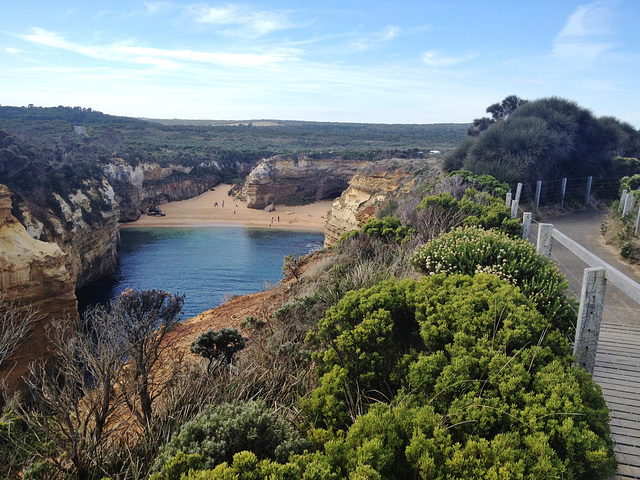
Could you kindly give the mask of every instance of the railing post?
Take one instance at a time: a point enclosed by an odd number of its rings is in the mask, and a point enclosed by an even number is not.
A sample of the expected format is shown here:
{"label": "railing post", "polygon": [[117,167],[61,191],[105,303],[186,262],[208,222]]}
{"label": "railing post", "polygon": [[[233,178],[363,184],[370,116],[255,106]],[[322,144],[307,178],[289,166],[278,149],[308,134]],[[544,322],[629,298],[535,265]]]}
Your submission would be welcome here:
{"label": "railing post", "polygon": [[523,217],[523,230],[522,239],[528,239],[530,233],[530,229],[532,218],[532,213],[530,212],[524,212]]}
{"label": "railing post", "polygon": [[565,196],[566,192],[567,179],[566,177],[562,179],[561,194],[561,208],[565,208],[564,207]]}
{"label": "railing post", "polygon": [[631,213],[631,209],[633,208],[633,195],[629,193],[627,193],[627,198],[625,198],[624,203],[624,208],[622,211],[622,215],[623,217],[627,215],[627,213]]}
{"label": "railing post", "polygon": [[539,206],[540,199],[541,193],[542,182],[540,179],[538,182],[537,180],[536,193],[535,200],[536,210],[538,210]]}
{"label": "railing post", "polygon": [[633,201],[633,195],[629,193],[627,193],[624,204],[623,213],[623,217],[627,215],[630,211],[632,207]]}
{"label": "railing post", "polygon": [[585,202],[585,206],[588,206],[590,201],[591,191],[592,181],[593,177],[591,176],[589,176],[587,180],[587,185]]}
{"label": "railing post", "polygon": [[518,183],[516,188],[516,192],[515,197],[511,202],[511,218],[516,218],[518,215],[518,209],[521,195],[522,187],[522,183]]}
{"label": "railing post", "polygon": [[603,305],[606,289],[606,269],[602,267],[585,268],[583,280],[574,346],[574,354],[579,367],[592,374],[595,364],[600,327],[602,320]]}
{"label": "railing post", "polygon": [[551,253],[552,245],[552,234],[554,229],[553,224],[541,223],[543,224],[539,224],[538,230],[537,241],[537,252],[542,255],[546,257],[550,257]]}
{"label": "railing post", "polygon": [[518,215],[518,211],[519,203],[517,199],[513,201],[512,200],[511,211],[511,218],[516,218]]}
{"label": "railing post", "polygon": [[522,183],[518,183],[517,185],[515,198],[515,202],[519,204],[520,201],[523,184]]}
{"label": "railing post", "polygon": [[626,198],[628,190],[627,189],[623,189],[620,199],[619,204],[619,211],[622,211]]}

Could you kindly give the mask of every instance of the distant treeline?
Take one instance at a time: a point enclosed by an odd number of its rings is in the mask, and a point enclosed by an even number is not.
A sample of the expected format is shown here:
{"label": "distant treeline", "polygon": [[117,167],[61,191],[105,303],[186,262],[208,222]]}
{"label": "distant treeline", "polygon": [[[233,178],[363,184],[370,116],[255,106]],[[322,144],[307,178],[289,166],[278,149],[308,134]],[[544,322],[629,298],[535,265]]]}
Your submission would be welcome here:
{"label": "distant treeline", "polygon": [[[375,159],[393,155],[397,152],[406,156],[408,151],[423,152],[431,150],[450,151],[464,140],[467,124],[427,124],[423,125],[371,124],[288,121],[256,121],[256,126],[251,122],[159,120],[155,121],[107,115],[87,108],[73,107],[12,107],[0,106],[0,127],[22,137],[41,140],[54,141],[66,136],[79,140],[72,126],[84,126],[87,136],[82,139],[85,143],[93,143],[110,136],[115,153],[132,163],[154,159],[161,162],[169,156],[174,162],[175,157],[198,157],[203,154],[239,161],[290,153],[302,153],[314,156],[331,156],[347,158]],[[121,142],[114,142],[119,136]]]}

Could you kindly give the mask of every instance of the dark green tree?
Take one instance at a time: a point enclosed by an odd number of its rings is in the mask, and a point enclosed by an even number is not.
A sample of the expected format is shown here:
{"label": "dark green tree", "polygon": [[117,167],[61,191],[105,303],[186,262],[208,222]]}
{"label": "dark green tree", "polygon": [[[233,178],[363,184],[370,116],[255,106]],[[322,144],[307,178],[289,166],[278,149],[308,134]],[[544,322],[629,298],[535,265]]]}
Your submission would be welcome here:
{"label": "dark green tree", "polygon": [[521,99],[515,95],[511,95],[502,100],[502,102],[493,104],[486,108],[486,112],[491,114],[491,118],[485,117],[475,119],[467,131],[467,135],[475,137],[496,123],[505,120],[521,106],[528,102],[527,100]]}
{"label": "dark green tree", "polygon": [[218,366],[231,364],[234,355],[245,347],[246,340],[237,329],[229,327],[223,327],[218,330],[211,329],[199,336],[191,345],[191,351],[209,360],[208,369],[210,372]]}

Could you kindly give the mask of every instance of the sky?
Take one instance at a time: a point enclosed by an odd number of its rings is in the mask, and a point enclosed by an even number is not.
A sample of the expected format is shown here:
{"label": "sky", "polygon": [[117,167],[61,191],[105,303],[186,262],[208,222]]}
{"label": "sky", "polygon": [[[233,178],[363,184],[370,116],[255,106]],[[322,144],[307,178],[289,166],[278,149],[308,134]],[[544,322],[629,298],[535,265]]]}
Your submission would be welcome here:
{"label": "sky", "polygon": [[0,105],[79,106],[111,114],[137,117],[228,120],[265,119],[381,123],[469,123],[485,114],[486,107],[512,94],[530,100],[554,96],[572,100],[599,116],[613,116],[640,129],[640,0],[493,0],[329,1],[285,0],[232,2],[152,0],[67,1],[53,0],[1,0],[0,19]]}

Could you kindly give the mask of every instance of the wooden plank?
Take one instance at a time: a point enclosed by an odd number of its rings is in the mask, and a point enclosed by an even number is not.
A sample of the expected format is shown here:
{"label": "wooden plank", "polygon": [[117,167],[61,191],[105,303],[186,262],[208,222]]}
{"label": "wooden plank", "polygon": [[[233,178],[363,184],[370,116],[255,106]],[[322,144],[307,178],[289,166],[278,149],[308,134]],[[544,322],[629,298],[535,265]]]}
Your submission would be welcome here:
{"label": "wooden plank", "polygon": [[622,370],[623,367],[627,368],[635,368],[636,372],[639,369],[637,360],[627,358],[627,357],[602,356],[598,362],[602,365],[606,366],[611,369],[616,370]]}
{"label": "wooden plank", "polygon": [[599,384],[602,388],[611,391],[615,395],[617,395],[622,398],[640,399],[640,397],[638,394],[638,384],[633,384],[620,380],[610,379],[610,377],[600,379]]}
{"label": "wooden plank", "polygon": [[635,467],[631,466],[625,465],[621,459],[618,459],[619,462],[617,475],[611,478],[615,479],[619,479],[623,480],[630,479],[636,479],[640,478],[640,468]]}
{"label": "wooden plank", "polygon": [[[616,426],[616,431],[623,434],[628,431],[629,435],[629,443],[634,444],[638,442],[631,439],[640,436],[640,430],[638,427],[636,422],[618,418],[619,419],[613,419],[611,423],[612,427]],[[640,451],[638,453],[640,456]]]}
{"label": "wooden plank", "polygon": [[611,405],[617,405],[617,409],[631,414],[638,415],[638,410],[640,407],[640,400],[632,398],[626,398],[622,396],[616,394],[614,390],[607,389],[603,389],[603,395],[606,401],[610,408],[612,408]]}
{"label": "wooden plank", "polygon": [[628,372],[616,369],[602,369],[597,367],[593,377],[597,382],[601,379],[609,379],[613,383],[619,382],[637,387],[640,383],[637,379],[629,378]]}
{"label": "wooden plank", "polygon": [[603,336],[601,335],[596,356],[602,352],[607,352],[613,355],[620,356],[626,356],[637,359],[638,355],[638,352],[640,352],[640,345],[636,345],[627,343],[621,339],[617,341],[603,341]]}
{"label": "wooden plank", "polygon": [[619,357],[628,357],[631,359],[638,360],[638,354],[640,351],[640,346],[638,345],[635,346],[627,344],[621,341],[607,343],[602,341],[602,336],[598,344],[596,356],[603,354],[613,355]]}
{"label": "wooden plank", "polygon": [[640,468],[640,456],[634,455],[634,451],[637,451],[637,447],[628,447],[624,446],[616,445],[615,449],[617,454],[618,462],[628,466],[633,467]]}
{"label": "wooden plank", "polygon": [[639,415],[626,411],[614,411],[612,412],[611,413],[611,418],[614,419],[619,419],[631,421],[638,423],[640,425],[639,419]]}
{"label": "wooden plank", "polygon": [[612,436],[619,437],[625,437],[633,439],[636,446],[640,448],[640,430],[629,430],[624,427],[615,425],[612,421],[611,430]]}

